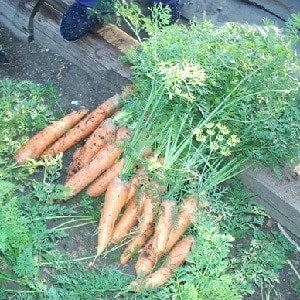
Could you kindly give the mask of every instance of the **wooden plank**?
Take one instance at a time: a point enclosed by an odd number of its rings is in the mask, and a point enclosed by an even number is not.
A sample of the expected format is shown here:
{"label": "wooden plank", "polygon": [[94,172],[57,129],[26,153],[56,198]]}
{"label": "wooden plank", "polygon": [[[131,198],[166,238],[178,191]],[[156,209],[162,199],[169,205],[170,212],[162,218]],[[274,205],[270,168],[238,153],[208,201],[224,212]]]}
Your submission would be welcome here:
{"label": "wooden plank", "polygon": [[30,25],[33,16],[34,16],[36,8],[39,4],[41,0],[13,0],[15,1],[7,0],[0,0],[0,22],[2,23],[18,37],[23,40],[27,40],[30,39],[32,34]]}
{"label": "wooden plank", "polygon": [[109,44],[96,32],[89,33],[78,41],[70,42],[65,41],[61,36],[59,32],[59,26],[62,14],[62,13],[46,1],[40,8],[34,20],[34,38],[36,42],[50,49],[64,57],[66,59],[78,66],[84,71],[93,77],[103,81],[103,85],[109,88],[117,91],[122,86],[128,85],[130,82],[130,77],[129,66],[125,66],[119,62],[120,51],[113,46]]}
{"label": "wooden plank", "polygon": [[258,172],[252,170],[248,170],[240,175],[240,177],[244,183],[245,187],[254,194],[253,200],[264,207],[267,213],[290,231],[291,233],[300,238],[300,186],[299,182],[300,178],[293,177],[291,172],[288,171],[284,173],[283,179],[280,180],[274,176],[270,170],[266,169],[263,169]]}
{"label": "wooden plank", "polygon": [[138,45],[138,41],[122,30],[113,24],[109,23],[104,27],[98,30],[98,34],[104,38],[107,42],[114,46],[122,52],[124,52],[132,47]]}

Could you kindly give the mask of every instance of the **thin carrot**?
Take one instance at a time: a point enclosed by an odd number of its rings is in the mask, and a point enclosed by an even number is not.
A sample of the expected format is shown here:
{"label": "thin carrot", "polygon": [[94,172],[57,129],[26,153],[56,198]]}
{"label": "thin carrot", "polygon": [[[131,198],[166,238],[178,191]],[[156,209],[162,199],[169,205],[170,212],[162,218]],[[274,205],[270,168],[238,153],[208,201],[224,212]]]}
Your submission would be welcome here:
{"label": "thin carrot", "polygon": [[98,237],[97,252],[97,256],[101,254],[105,249],[110,241],[114,226],[116,220],[127,200],[129,189],[129,183],[121,181],[120,177],[114,177],[110,182],[106,193],[103,207],[101,211],[101,215],[98,227]]}
{"label": "thin carrot", "polygon": [[165,250],[164,252],[166,253],[170,251],[170,250],[176,243],[181,237],[191,224],[193,216],[195,213],[197,209],[197,202],[195,198],[191,195],[189,195],[181,204],[180,208],[172,229],[170,232],[168,240],[166,244]]}
{"label": "thin carrot", "polygon": [[166,244],[168,240],[169,236],[170,233],[173,227],[174,222],[175,202],[170,200],[164,200],[161,205],[160,208],[160,214],[159,216],[158,223],[155,228],[155,237],[153,241],[153,245],[156,256],[158,256],[165,252]]}
{"label": "thin carrot", "polygon": [[46,149],[43,153],[43,155],[50,155],[54,156],[61,152],[64,152],[88,136],[106,119],[119,109],[120,106],[119,101],[119,95],[117,94],[112,97],[108,99],[90,113],[74,127],[71,129],[51,146]]}
{"label": "thin carrot", "polygon": [[141,214],[139,220],[136,234],[123,251],[121,255],[121,263],[123,264],[129,261],[129,260],[147,241],[154,231],[154,227],[155,217],[157,214],[161,200],[160,196],[163,191],[165,187],[159,186],[156,182],[147,180],[147,184],[141,192],[141,197],[144,197],[143,201],[143,206]]}
{"label": "thin carrot", "polygon": [[168,200],[164,200],[160,205],[158,221],[155,227],[154,235],[150,239],[142,250],[139,256],[135,265],[135,269],[138,276],[142,275],[146,275],[150,273],[158,260],[164,252],[167,241],[173,224],[174,210],[175,202]]}
{"label": "thin carrot", "polygon": [[49,125],[35,135],[16,152],[14,158],[17,164],[22,165],[26,163],[27,159],[32,158],[38,158],[48,146],[52,144],[57,140],[69,129],[75,125],[87,114],[87,110],[83,109],[84,110],[75,111],[68,114],[59,120]]}
{"label": "thin carrot", "polygon": [[120,263],[124,265],[143,247],[151,235],[153,234],[154,230],[153,226],[152,226],[148,228],[142,233],[138,232],[134,238],[127,244],[125,248],[122,252],[120,258]]}
{"label": "thin carrot", "polygon": [[111,243],[116,244],[118,244],[133,227],[137,224],[139,215],[143,205],[143,202],[138,200],[136,197],[132,197],[127,204],[123,213],[119,221],[115,225],[111,240]]}
{"label": "thin carrot", "polygon": [[134,196],[136,195],[137,188],[141,186],[144,180],[145,182],[146,178],[146,173],[144,169],[138,169],[137,171],[132,177],[130,181],[130,189],[128,197],[130,199]]}
{"label": "thin carrot", "polygon": [[76,195],[105,171],[113,165],[122,152],[122,144],[124,139],[128,138],[129,134],[130,134],[128,130],[124,128],[120,128],[117,132],[117,137],[114,143],[109,143],[104,146],[93,158],[88,165],[80,170],[65,182],[65,187],[70,188],[72,196]]}
{"label": "thin carrot", "polygon": [[83,146],[79,148],[77,148],[73,155],[73,160],[69,167],[68,172],[68,176],[72,176],[82,168],[88,164],[88,163],[99,150],[108,142],[114,139],[116,134],[117,128],[113,123],[111,118],[108,118],[102,122],[87,139]]}
{"label": "thin carrot", "polygon": [[117,177],[120,175],[124,162],[124,158],[121,158],[120,160],[115,163],[109,168],[104,172],[95,180],[89,185],[86,191],[89,196],[91,197],[95,197],[99,196],[105,192],[109,184],[113,177]]}
{"label": "thin carrot", "polygon": [[143,202],[143,207],[138,226],[136,234],[132,239],[126,246],[122,253],[120,259],[122,265],[128,262],[132,256],[136,254],[140,250],[142,246],[144,246],[149,237],[153,234],[154,230],[154,215],[152,199],[146,193],[142,193],[142,197],[144,197]]}

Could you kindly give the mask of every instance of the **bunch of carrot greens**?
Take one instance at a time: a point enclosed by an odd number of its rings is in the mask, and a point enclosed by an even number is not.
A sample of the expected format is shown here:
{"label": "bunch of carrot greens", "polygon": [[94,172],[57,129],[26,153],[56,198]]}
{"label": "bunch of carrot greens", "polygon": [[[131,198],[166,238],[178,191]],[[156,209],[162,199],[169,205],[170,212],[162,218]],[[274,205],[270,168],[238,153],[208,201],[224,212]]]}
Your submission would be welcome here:
{"label": "bunch of carrot greens", "polygon": [[[80,117],[66,126],[63,119],[51,124],[51,139],[43,139],[49,143],[39,144],[39,149],[33,149],[36,142],[22,149],[15,156],[17,161],[23,163],[30,157],[36,158],[63,152],[85,139],[85,144],[75,151],[65,184],[66,190],[65,198],[70,198],[85,189],[90,196],[105,195],[99,221],[97,255],[102,255],[110,244],[126,243],[120,258],[120,263],[124,264],[137,255],[135,266],[137,279],[129,285],[129,290],[139,291],[160,286],[173,276],[186,259],[192,264],[187,255],[192,251],[198,251],[202,235],[211,234],[217,250],[224,243],[224,253],[219,253],[221,262],[227,257],[231,236],[219,234],[217,220],[210,215],[211,201],[222,189],[221,184],[234,177],[243,170],[245,162],[261,163],[275,168],[298,154],[299,144],[299,83],[296,75],[300,68],[288,35],[284,35],[277,27],[269,24],[263,27],[235,24],[216,26],[205,20],[200,23],[191,23],[188,27],[170,26],[162,30],[145,20],[143,29],[149,29],[149,39],[142,41],[138,47],[128,52],[126,59],[132,64],[133,87],[126,96],[116,95],[91,112],[72,113]],[[230,287],[237,283],[237,278],[223,275]],[[239,299],[238,293],[233,286],[231,292],[232,299]],[[220,276],[230,267],[226,265],[216,276]],[[211,224],[212,232],[201,224]],[[204,298],[205,292],[193,291]],[[45,129],[40,134],[49,134],[49,130]],[[185,281],[185,294],[188,289]]]}

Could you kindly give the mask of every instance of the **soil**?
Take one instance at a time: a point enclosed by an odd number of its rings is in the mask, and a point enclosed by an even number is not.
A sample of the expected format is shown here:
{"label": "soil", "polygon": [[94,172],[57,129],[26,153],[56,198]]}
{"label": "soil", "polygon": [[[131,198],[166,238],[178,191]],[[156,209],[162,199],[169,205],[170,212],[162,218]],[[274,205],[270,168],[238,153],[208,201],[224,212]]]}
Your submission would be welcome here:
{"label": "soil", "polygon": [[[51,82],[58,91],[59,101],[60,107],[64,110],[69,111],[80,107],[93,108],[106,99],[116,93],[117,91],[104,88],[100,81],[86,74],[79,68],[75,65],[63,59],[60,55],[38,45],[33,41],[29,43],[19,40],[0,23],[0,43],[6,53],[9,60],[9,64],[0,64],[0,79],[23,80],[28,80],[40,84],[45,84]],[[76,257],[93,255],[96,242],[96,225],[89,225],[81,229],[74,229],[70,233],[70,237],[61,241],[57,245],[58,248]],[[280,294],[274,295],[268,299],[276,299],[295,300],[300,299],[294,288],[294,284],[296,276],[294,271],[288,264],[280,273]],[[249,297],[244,298],[248,300],[267,299],[266,291],[261,291],[259,287],[255,294]],[[293,258],[292,263],[299,272],[300,266],[299,251],[298,256]],[[106,257],[99,261],[98,264],[117,263]],[[277,228],[277,223],[273,220],[269,220],[268,225],[268,229],[273,228]],[[133,266],[129,265],[121,271],[129,274],[133,272]],[[70,253],[70,249],[77,249],[74,253]],[[85,245],[91,245],[90,250]]]}

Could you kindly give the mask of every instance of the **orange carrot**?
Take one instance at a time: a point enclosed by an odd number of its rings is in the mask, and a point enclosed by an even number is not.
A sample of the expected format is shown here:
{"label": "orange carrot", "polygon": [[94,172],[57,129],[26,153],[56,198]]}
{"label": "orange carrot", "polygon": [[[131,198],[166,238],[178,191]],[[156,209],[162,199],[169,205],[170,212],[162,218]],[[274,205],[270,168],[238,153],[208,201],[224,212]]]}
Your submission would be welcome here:
{"label": "orange carrot", "polygon": [[149,275],[145,278],[139,278],[131,283],[128,288],[135,291],[139,291],[143,288],[150,289],[158,287],[164,284],[168,281],[172,274],[175,269],[185,262],[187,256],[190,252],[192,244],[194,240],[192,236],[187,236],[189,237],[184,238],[178,242],[170,252],[162,266],[154,272]]}
{"label": "orange carrot", "polygon": [[68,114],[59,120],[49,125],[35,135],[16,152],[14,158],[18,165],[22,165],[26,163],[27,159],[33,158],[34,159],[39,157],[48,146],[52,144],[57,140],[69,129],[75,125],[87,114],[87,110],[83,110],[75,111]]}
{"label": "orange carrot", "polygon": [[114,227],[115,222],[127,200],[129,189],[129,183],[121,181],[120,177],[114,177],[111,181],[107,189],[105,196],[104,204],[101,211],[101,215],[98,227],[98,237],[97,252],[97,256],[101,254],[105,249],[110,241],[111,237]]}
{"label": "orange carrot", "polygon": [[153,243],[153,237],[151,237],[146,244],[142,249],[141,253],[139,255],[137,260],[135,264],[135,270],[138,277],[144,276],[150,274],[157,261],[157,257],[154,250]]}
{"label": "orange carrot", "polygon": [[191,247],[194,241],[194,238],[190,235],[186,237],[181,239],[171,250],[168,255],[163,265],[163,266],[173,270],[185,262],[186,258],[186,257],[189,253],[191,249]]}
{"label": "orange carrot", "polygon": [[120,107],[119,100],[119,96],[118,94],[108,99],[90,113],[74,127],[68,131],[65,135],[58,140],[51,146],[46,149],[43,153],[43,155],[50,155],[54,156],[61,152],[64,152],[88,136],[106,119],[112,115]]}
{"label": "orange carrot", "polygon": [[138,169],[136,173],[133,176],[130,181],[130,189],[128,197],[130,199],[137,194],[136,193],[137,188],[141,186],[143,181],[146,179],[146,173],[144,169]]}
{"label": "orange carrot", "polygon": [[118,244],[132,228],[136,225],[138,221],[138,217],[142,208],[143,203],[135,198],[137,197],[132,197],[127,204],[123,213],[120,219],[116,224],[112,235],[111,243],[116,244]]}
{"label": "orange carrot", "polygon": [[161,256],[164,252],[167,241],[173,224],[174,202],[169,200],[164,200],[161,205],[159,212],[158,223],[156,224],[154,234],[142,250],[139,256],[135,265],[135,269],[138,276],[142,275],[146,275],[150,273],[154,267],[157,261]]}
{"label": "orange carrot", "polygon": [[117,162],[115,163],[98,177],[98,178],[89,185],[86,191],[88,195],[92,197],[96,197],[104,193],[113,177],[117,177],[120,175],[124,162],[124,158],[122,158]]}
{"label": "orange carrot", "polygon": [[197,208],[197,202],[195,198],[193,196],[189,195],[182,203],[172,229],[170,232],[168,240],[166,244],[165,250],[164,252],[166,253],[170,251],[170,250],[176,243],[181,237],[191,224],[193,215],[196,212]]}
{"label": "orange carrot", "polygon": [[148,182],[147,180],[147,184],[144,188],[144,191],[141,191],[141,195],[143,203],[142,211],[140,216],[136,234],[123,251],[121,255],[121,263],[123,264],[129,261],[129,260],[147,241],[154,231],[154,225],[155,217],[157,213],[161,201],[160,196],[162,192],[164,187],[159,186],[156,182],[152,181]]}
{"label": "orange carrot", "polygon": [[170,233],[173,227],[174,222],[174,218],[175,202],[173,201],[168,200],[164,200],[161,205],[160,209],[160,213],[157,226],[155,228],[155,237],[153,241],[153,246],[156,256],[160,255],[165,252],[166,243],[167,243],[169,236]]}
{"label": "orange carrot", "polygon": [[135,281],[131,282],[128,288],[130,290],[137,291],[141,291],[142,288],[147,289],[159,287],[168,281],[172,275],[172,270],[166,267],[162,267],[157,270],[146,277],[144,280],[139,278]]}
{"label": "orange carrot", "polygon": [[144,246],[150,236],[153,234],[154,230],[153,226],[152,226],[148,228],[142,233],[137,233],[135,237],[127,244],[125,248],[122,252],[120,259],[120,263],[124,265],[124,264],[128,263],[129,260]]}
{"label": "orange carrot", "polygon": [[76,149],[73,155],[73,160],[69,167],[68,172],[68,176],[72,176],[77,172],[83,167],[87,165],[88,163],[99,150],[108,142],[114,139],[117,129],[113,123],[111,118],[108,118],[102,122],[88,138],[82,147]]}
{"label": "orange carrot", "polygon": [[121,264],[127,263],[131,257],[139,251],[142,246],[144,246],[148,238],[153,234],[154,228],[154,215],[152,199],[145,193],[141,196],[144,197],[143,202],[143,207],[138,226],[136,234],[130,242],[126,246],[121,255]]}
{"label": "orange carrot", "polygon": [[80,170],[65,182],[65,187],[70,188],[72,196],[76,195],[78,193],[114,164],[116,160],[122,152],[122,144],[124,140],[129,136],[129,131],[124,128],[120,128],[117,133],[117,137],[114,143],[109,143],[104,146],[93,158],[88,165]]}

